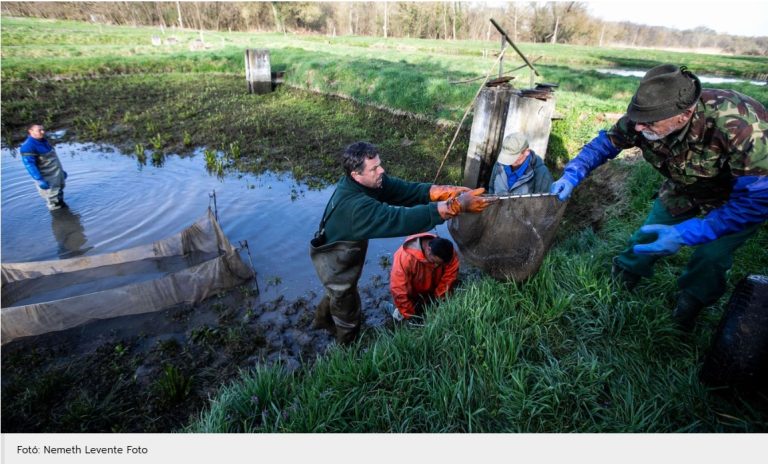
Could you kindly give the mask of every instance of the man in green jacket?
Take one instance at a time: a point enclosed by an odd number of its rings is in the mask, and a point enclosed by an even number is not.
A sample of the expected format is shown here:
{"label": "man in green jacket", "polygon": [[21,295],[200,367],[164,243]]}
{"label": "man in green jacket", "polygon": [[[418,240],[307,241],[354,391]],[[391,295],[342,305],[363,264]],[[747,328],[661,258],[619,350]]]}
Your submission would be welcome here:
{"label": "man in green jacket", "polygon": [[497,200],[491,197],[481,197],[483,189],[471,190],[465,187],[447,186],[408,182],[386,175],[381,163],[377,147],[367,142],[357,142],[347,147],[343,155],[342,164],[346,173],[340,180],[326,207],[319,229],[311,243],[310,256],[326,292],[317,309],[313,326],[317,328],[326,328],[335,334],[338,343],[346,344],[352,342],[358,334],[361,323],[361,301],[356,287],[362,271],[369,239],[404,236],[428,230],[463,212],[478,213]]}

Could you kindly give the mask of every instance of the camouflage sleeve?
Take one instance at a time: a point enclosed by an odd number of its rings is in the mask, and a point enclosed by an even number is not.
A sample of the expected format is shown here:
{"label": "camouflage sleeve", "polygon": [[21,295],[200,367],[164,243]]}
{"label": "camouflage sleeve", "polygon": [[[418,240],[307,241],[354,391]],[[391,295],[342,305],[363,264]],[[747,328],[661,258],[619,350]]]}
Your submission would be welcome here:
{"label": "camouflage sleeve", "polygon": [[723,129],[728,140],[729,148],[728,163],[732,173],[736,176],[763,176],[768,175],[768,116],[764,107],[754,100],[748,97],[725,100],[718,112],[717,126]]}
{"label": "camouflage sleeve", "polygon": [[625,114],[606,132],[615,147],[621,150],[637,146],[640,134],[633,128],[628,116]]}

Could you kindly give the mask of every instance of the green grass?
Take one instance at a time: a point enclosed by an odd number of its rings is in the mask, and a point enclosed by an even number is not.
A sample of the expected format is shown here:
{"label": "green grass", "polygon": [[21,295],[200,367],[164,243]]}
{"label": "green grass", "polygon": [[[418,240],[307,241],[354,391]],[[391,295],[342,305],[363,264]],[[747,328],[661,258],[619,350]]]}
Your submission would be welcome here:
{"label": "green grass", "polygon": [[[175,36],[179,44],[156,47],[151,45],[151,36],[161,34],[157,28],[103,27],[101,33],[97,26],[64,21],[46,21],[44,34],[36,35],[40,20],[3,17],[2,76],[4,80],[58,77],[75,77],[168,72],[201,73],[221,72],[244,76],[243,53],[246,48],[269,48],[272,70],[286,71],[286,82],[296,87],[328,93],[340,93],[363,101],[423,115],[433,119],[459,120],[480,83],[450,85],[451,81],[486,75],[496,57],[483,57],[483,49],[497,50],[498,43],[478,41],[445,41],[410,39],[387,40],[368,37],[285,36],[280,34],[265,34],[206,32],[204,36],[210,48],[204,51],[190,52],[187,44],[198,36],[194,31],[167,32],[164,38]],[[700,73],[767,78],[768,59],[756,57],[722,56],[660,51],[618,49],[544,44],[520,44],[520,48],[529,56],[542,56],[537,65],[541,73],[537,81],[560,82],[563,93],[574,92],[604,101],[608,99],[626,100],[636,84],[637,79],[601,75],[589,70],[598,67],[620,67],[647,68],[663,62],[679,62]],[[721,85],[748,93],[760,101],[768,103],[768,88],[745,84]],[[523,61],[510,48],[506,57],[507,69],[519,66]],[[520,70],[515,73],[519,87],[528,85],[528,71]]]}

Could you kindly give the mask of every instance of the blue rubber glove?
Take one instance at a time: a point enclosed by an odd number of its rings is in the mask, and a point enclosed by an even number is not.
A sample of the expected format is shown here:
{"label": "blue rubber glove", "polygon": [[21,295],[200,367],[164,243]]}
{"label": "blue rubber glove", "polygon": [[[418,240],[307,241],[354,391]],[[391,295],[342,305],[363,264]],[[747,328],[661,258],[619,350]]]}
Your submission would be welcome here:
{"label": "blue rubber glove", "polygon": [[670,255],[675,253],[680,249],[683,244],[683,239],[675,227],[671,226],[656,224],[651,224],[640,227],[640,232],[646,234],[657,234],[656,241],[646,244],[638,244],[633,247],[633,252],[637,254],[664,255]]}
{"label": "blue rubber glove", "polygon": [[564,177],[562,177],[556,181],[552,184],[550,189],[550,193],[558,195],[558,199],[561,201],[566,201],[571,195],[575,187],[575,185]]}
{"label": "blue rubber glove", "polygon": [[49,183],[45,180],[38,180],[38,185],[41,189],[45,190],[50,189],[50,187]]}
{"label": "blue rubber glove", "polygon": [[680,234],[685,245],[691,246],[706,243],[717,239],[725,235],[739,232],[752,225],[768,221],[768,176],[743,176],[735,178],[728,202],[722,206],[711,211],[703,218],[691,218],[674,226]]}
{"label": "blue rubber glove", "polygon": [[603,130],[592,140],[582,148],[577,156],[567,163],[564,169],[562,177],[551,186],[550,193],[557,194],[559,199],[563,201],[567,200],[571,195],[574,188],[593,170],[604,163],[609,159],[614,159],[621,150],[614,146],[607,133]]}

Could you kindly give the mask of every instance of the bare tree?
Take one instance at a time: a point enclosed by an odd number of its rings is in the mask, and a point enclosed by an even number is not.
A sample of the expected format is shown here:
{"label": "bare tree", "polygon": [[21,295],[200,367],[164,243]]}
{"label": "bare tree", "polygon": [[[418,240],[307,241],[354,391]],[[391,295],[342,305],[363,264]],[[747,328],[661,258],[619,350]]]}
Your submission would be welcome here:
{"label": "bare tree", "polygon": [[452,20],[452,29],[453,35],[452,33],[452,38],[455,42],[456,38],[456,29],[457,15],[456,6],[457,2],[453,1],[455,2],[451,2],[452,8],[453,17]]}
{"label": "bare tree", "polygon": [[551,38],[551,43],[557,43],[558,35],[558,31],[562,17],[568,14],[574,6],[575,2],[569,2],[563,7],[557,5],[563,5],[556,2],[550,2],[551,7],[555,22],[554,27]]}
{"label": "bare tree", "polygon": [[385,0],[384,3],[384,23],[383,30],[384,38],[388,38],[388,2]]}
{"label": "bare tree", "polygon": [[177,0],[176,4],[178,16],[178,20],[179,28],[182,29],[184,28],[183,20],[181,11],[180,2],[178,1]]}

